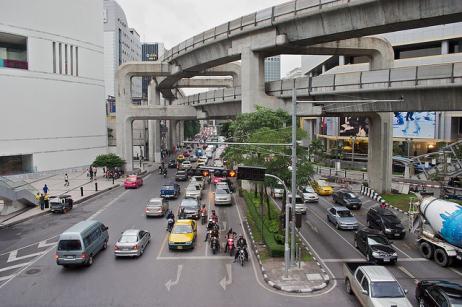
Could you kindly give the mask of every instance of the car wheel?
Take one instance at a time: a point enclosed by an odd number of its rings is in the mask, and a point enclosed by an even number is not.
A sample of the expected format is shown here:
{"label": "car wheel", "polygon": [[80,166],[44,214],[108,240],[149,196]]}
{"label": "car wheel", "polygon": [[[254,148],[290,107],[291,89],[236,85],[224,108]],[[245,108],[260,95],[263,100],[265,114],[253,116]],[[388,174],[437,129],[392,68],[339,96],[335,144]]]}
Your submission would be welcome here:
{"label": "car wheel", "polygon": [[426,307],[426,305],[423,299],[421,297],[420,299],[419,297],[418,302],[419,307]]}
{"label": "car wheel", "polygon": [[448,256],[446,252],[443,249],[439,248],[434,251],[434,259],[437,264],[443,267],[444,267],[448,266],[452,264],[452,257]]}
{"label": "car wheel", "polygon": [[340,226],[338,222],[337,222],[335,226],[337,230],[340,230]]}
{"label": "car wheel", "polygon": [[91,266],[93,264],[94,260],[92,255],[90,255],[88,261],[87,262],[87,266]]}
{"label": "car wheel", "polygon": [[372,226],[369,220],[367,220],[367,226],[368,228],[372,228]]}
{"label": "car wheel", "polygon": [[358,249],[359,248],[357,242],[355,238],[353,245],[354,243],[354,247]]}
{"label": "car wheel", "polygon": [[107,241],[104,241],[103,248],[104,250],[107,249]]}
{"label": "car wheel", "polygon": [[422,242],[419,247],[419,249],[424,258],[429,259],[431,259],[433,255],[433,249],[432,245],[427,242]]}
{"label": "car wheel", "polygon": [[351,295],[353,294],[351,287],[351,284],[348,278],[347,280],[346,278],[345,283],[345,288],[347,293]]}
{"label": "car wheel", "polygon": [[373,260],[370,254],[368,253],[366,256],[367,261],[369,262],[373,262]]}

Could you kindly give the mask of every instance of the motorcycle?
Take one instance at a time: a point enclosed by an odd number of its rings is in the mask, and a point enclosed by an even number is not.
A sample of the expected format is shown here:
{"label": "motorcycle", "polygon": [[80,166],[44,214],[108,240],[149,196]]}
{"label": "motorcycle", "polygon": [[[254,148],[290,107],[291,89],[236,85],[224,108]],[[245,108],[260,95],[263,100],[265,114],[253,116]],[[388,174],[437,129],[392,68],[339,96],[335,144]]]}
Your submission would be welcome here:
{"label": "motorcycle", "polygon": [[174,225],[174,220],[170,218],[170,219],[167,220],[167,226],[166,230],[169,232],[171,232]]}
{"label": "motorcycle", "polygon": [[201,223],[202,225],[206,224],[207,220],[207,214],[204,212],[202,212],[201,215]]}
{"label": "motorcycle", "polygon": [[242,267],[243,265],[244,267],[244,263],[246,259],[245,254],[245,252],[243,248],[240,248],[238,252],[238,260]]}
{"label": "motorcycle", "polygon": [[211,240],[210,244],[213,254],[216,254],[217,251],[219,251],[220,246],[218,238],[214,237],[212,237]]}
{"label": "motorcycle", "polygon": [[166,178],[168,173],[167,174],[167,170],[164,170],[163,174],[164,178]]}
{"label": "motorcycle", "polygon": [[226,243],[226,247],[225,254],[228,250],[229,251],[229,255],[232,256],[233,256],[235,247],[234,244],[234,238],[228,238]]}

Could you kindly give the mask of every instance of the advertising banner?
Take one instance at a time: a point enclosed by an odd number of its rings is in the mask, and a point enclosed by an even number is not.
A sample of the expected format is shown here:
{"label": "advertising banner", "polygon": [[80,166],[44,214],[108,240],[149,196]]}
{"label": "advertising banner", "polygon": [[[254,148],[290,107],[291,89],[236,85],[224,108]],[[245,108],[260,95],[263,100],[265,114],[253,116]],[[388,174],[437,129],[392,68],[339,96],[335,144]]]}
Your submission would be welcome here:
{"label": "advertising banner", "polygon": [[367,118],[363,117],[340,117],[340,122],[339,135],[342,136],[348,136],[367,137],[368,135],[368,128],[369,130]]}
{"label": "advertising banner", "polygon": [[429,138],[431,139],[435,137],[435,122],[436,112],[394,112],[393,123],[393,137],[412,138]]}

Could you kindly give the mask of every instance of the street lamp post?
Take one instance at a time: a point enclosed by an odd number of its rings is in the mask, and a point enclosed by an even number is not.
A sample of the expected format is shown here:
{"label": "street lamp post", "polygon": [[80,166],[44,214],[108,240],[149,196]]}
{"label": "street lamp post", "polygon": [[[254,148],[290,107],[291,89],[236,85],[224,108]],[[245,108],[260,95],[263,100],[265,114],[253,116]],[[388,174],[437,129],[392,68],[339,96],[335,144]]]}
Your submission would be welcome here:
{"label": "street lamp post", "polygon": [[296,162],[297,164],[296,147],[296,131],[297,127],[296,122],[297,117],[296,116],[297,103],[296,98],[296,92],[295,81],[292,90],[292,170],[291,183],[292,205],[292,221],[291,225],[292,229],[291,238],[291,265],[295,265],[295,215],[296,193],[296,175],[297,169]]}
{"label": "street lamp post", "polygon": [[355,144],[356,136],[352,136],[352,153],[351,160],[353,164],[354,162],[354,158],[355,148]]}
{"label": "street lamp post", "polygon": [[[290,258],[289,237],[289,213],[290,215],[289,206],[289,198],[288,193],[289,191],[284,181],[278,177],[274,175],[270,174],[265,174],[265,177],[270,177],[275,179],[279,181],[277,182],[281,184],[284,186],[286,196],[285,205],[285,235],[284,250],[285,276],[283,277],[287,278],[288,277],[288,273]],[[262,235],[263,237],[263,232]]]}

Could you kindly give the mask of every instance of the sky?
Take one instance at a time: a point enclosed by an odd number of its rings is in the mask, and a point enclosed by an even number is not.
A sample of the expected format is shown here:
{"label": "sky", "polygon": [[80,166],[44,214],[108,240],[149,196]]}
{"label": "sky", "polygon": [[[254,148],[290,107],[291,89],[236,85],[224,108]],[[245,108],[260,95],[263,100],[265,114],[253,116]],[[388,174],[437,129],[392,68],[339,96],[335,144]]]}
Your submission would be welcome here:
{"label": "sky", "polygon": [[[239,17],[282,3],[287,2],[287,0],[116,0],[122,7],[126,15],[129,27],[135,28],[140,35],[142,42],[163,42],[168,50],[177,44],[202,32]],[[282,78],[292,69],[300,66],[300,56],[282,56],[281,73]]]}

